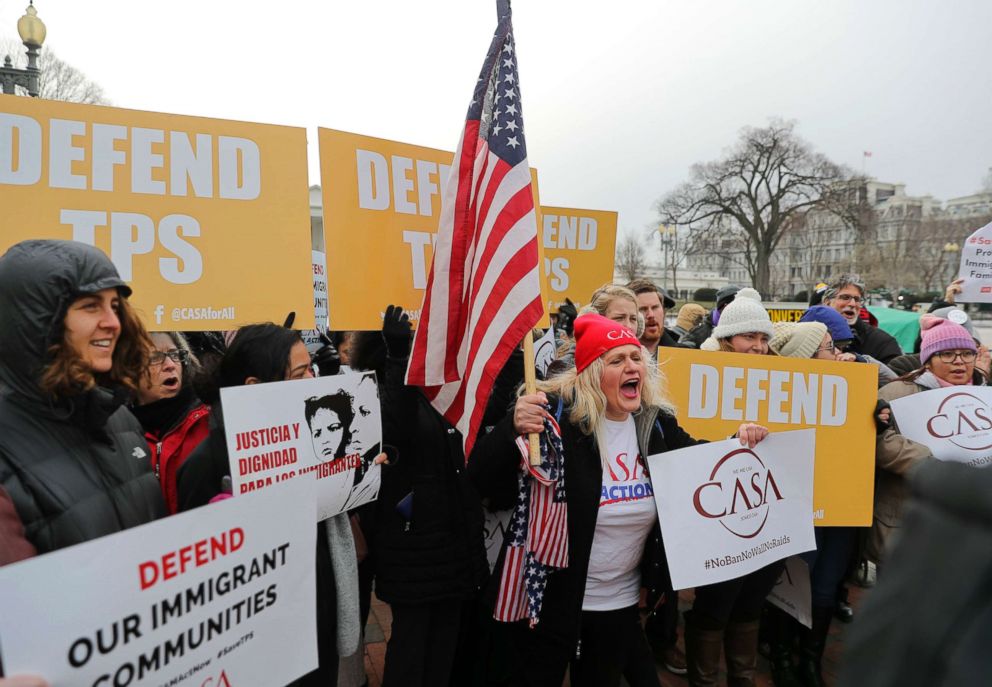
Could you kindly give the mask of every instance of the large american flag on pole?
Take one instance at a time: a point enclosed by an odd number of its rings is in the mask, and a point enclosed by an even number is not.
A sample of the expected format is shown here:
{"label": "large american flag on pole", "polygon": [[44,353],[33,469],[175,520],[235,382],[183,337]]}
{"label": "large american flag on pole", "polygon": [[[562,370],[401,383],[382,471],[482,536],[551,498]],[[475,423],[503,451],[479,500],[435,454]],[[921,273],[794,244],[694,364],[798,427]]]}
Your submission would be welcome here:
{"label": "large american flag on pole", "polygon": [[538,322],[543,312],[540,288],[536,214],[525,144],[516,55],[508,3],[501,3],[501,17],[469,106],[466,122],[442,199],[441,214],[432,267],[407,372],[407,384],[423,387],[433,406],[461,431],[467,457],[474,442],[495,379],[513,350]]}

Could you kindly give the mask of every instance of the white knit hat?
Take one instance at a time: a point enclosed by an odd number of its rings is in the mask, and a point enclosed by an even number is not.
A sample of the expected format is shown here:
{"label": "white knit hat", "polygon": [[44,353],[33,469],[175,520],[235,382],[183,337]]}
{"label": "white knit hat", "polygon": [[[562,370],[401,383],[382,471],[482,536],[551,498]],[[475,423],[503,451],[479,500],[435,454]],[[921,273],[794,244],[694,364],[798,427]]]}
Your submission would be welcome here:
{"label": "white knit hat", "polygon": [[772,323],[767,312],[761,303],[760,294],[752,288],[747,287],[740,290],[733,301],[725,307],[719,318],[719,322],[712,332],[713,337],[719,339],[729,338],[735,335],[755,332],[766,333],[770,338],[773,334]]}
{"label": "white knit hat", "polygon": [[780,355],[786,357],[809,359],[815,354],[828,330],[824,324],[817,322],[804,322],[800,323],[780,322],[774,324],[774,334],[769,343],[770,348]]}

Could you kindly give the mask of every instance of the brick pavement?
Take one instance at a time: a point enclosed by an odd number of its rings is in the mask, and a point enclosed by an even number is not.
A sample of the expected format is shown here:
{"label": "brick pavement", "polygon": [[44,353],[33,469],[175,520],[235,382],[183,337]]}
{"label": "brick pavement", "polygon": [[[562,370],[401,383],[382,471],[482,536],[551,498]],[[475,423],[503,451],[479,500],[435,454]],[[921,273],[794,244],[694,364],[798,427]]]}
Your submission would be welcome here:
{"label": "brick pavement", "polygon": [[[371,613],[366,627],[365,662],[366,674],[368,678],[368,687],[381,687],[386,643],[389,637],[391,624],[391,612],[389,606],[373,597]],[[843,635],[847,625],[835,620],[832,624],[823,663],[823,671],[828,686],[833,685],[838,672],[840,659],[843,648]],[[688,683],[684,676],[676,676],[659,667],[659,674],[663,687],[687,687]],[[768,663],[762,657],[759,661],[759,675],[756,687],[773,687],[768,670]],[[864,591],[856,585],[850,585],[850,598],[852,605],[857,606]],[[680,607],[683,611],[690,606],[692,597],[691,592],[683,592],[680,596]],[[680,620],[680,644],[682,643],[682,625]]]}

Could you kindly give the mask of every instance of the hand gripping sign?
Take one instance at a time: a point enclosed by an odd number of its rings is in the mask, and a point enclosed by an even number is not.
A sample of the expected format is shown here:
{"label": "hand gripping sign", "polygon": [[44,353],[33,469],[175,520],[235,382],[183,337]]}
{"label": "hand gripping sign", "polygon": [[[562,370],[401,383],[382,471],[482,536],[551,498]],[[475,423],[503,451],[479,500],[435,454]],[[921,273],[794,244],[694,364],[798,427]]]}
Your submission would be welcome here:
{"label": "hand gripping sign", "polygon": [[314,483],[295,481],[244,498],[232,499],[1,568],[0,574],[0,646],[6,674],[31,673],[41,675],[54,685],[141,686],[181,685],[285,685],[317,667],[315,571]]}
{"label": "hand gripping sign", "polygon": [[984,467],[992,464],[992,388],[981,386],[957,386],[926,391],[891,401],[893,415],[903,436],[929,448],[934,457],[942,461],[960,462],[976,467]]}
{"label": "hand gripping sign", "polygon": [[682,589],[734,579],[791,555],[814,549],[812,501],[815,430],[800,430],[771,434],[753,449],[742,447],[736,438],[649,456],[648,462],[671,578],[675,589]]}

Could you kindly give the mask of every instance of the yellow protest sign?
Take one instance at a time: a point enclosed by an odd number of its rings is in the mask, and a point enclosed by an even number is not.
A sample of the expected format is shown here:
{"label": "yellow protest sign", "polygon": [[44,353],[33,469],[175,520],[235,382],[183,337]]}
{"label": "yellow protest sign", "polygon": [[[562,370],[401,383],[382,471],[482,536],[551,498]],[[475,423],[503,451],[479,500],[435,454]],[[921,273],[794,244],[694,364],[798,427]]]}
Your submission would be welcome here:
{"label": "yellow protest sign", "polygon": [[[418,319],[430,271],[434,242],[440,221],[441,199],[453,156],[452,152],[322,128],[318,132],[323,203],[323,223],[327,257],[329,306],[331,327],[340,330],[375,330],[381,328],[386,304],[396,304],[408,311],[415,326]],[[535,207],[540,208],[536,169],[531,168]],[[543,303],[549,301],[542,281]],[[548,326],[546,314],[540,326]],[[538,210],[537,219],[540,228],[541,218]]]}
{"label": "yellow protest sign", "polygon": [[816,451],[814,485],[814,523],[818,525],[847,526],[868,526],[872,522],[875,434],[873,414],[877,398],[877,369],[872,365],[693,350],[663,347],[658,350],[669,396],[677,407],[679,424],[695,438],[717,440],[733,435],[742,422],[758,422],[774,432],[808,428],[816,429]]}
{"label": "yellow protest sign", "polygon": [[618,218],[617,212],[542,206],[542,215],[540,228],[541,240],[545,252],[544,269],[551,295],[549,309],[555,312],[567,296],[578,306],[584,305],[595,290],[613,279],[615,249]]}
{"label": "yellow protest sign", "polygon": [[3,210],[0,252],[27,238],[73,239],[95,245],[105,251],[134,290],[132,300],[150,329],[175,330],[230,329],[243,322],[282,321],[290,310],[297,311],[296,325],[305,329],[313,325],[305,129],[136,111],[12,96],[0,96],[0,206]]}
{"label": "yellow protest sign", "polygon": [[799,322],[802,316],[806,312],[806,308],[776,308],[773,303],[768,305],[767,309],[771,322]]}

